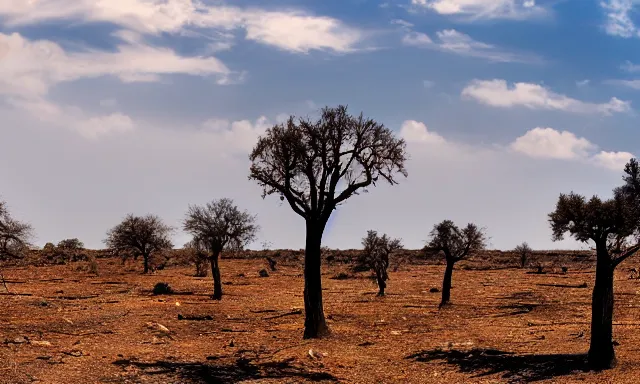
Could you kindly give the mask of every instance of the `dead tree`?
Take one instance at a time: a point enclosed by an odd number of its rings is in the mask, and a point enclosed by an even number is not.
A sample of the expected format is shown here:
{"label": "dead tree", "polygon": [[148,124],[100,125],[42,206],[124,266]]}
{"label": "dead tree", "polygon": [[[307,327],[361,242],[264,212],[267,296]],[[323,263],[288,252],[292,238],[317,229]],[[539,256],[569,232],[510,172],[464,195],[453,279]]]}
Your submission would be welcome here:
{"label": "dead tree", "polygon": [[378,296],[384,296],[386,285],[388,278],[389,257],[391,253],[402,248],[401,239],[391,239],[385,234],[379,237],[377,231],[369,230],[366,237],[362,238],[362,244],[364,248],[358,263],[367,267],[375,273],[379,291]]}
{"label": "dead tree", "polygon": [[202,241],[210,255],[210,261],[214,285],[213,299],[220,300],[223,294],[219,264],[220,254],[227,249],[240,249],[255,239],[256,234],[259,228],[255,223],[255,216],[250,215],[247,211],[240,211],[231,199],[223,198],[208,203],[204,206],[189,206],[183,225],[185,231]]}
{"label": "dead tree", "polygon": [[21,222],[15,219],[10,214],[6,202],[0,200],[0,260],[4,260],[20,258],[23,256],[25,251],[29,248],[30,242],[33,237],[33,229],[31,225],[27,223]]}
{"label": "dead tree", "polygon": [[259,139],[250,156],[251,164],[249,178],[255,180],[263,189],[263,197],[277,193],[282,201],[286,200],[290,207],[306,221],[306,234],[304,272],[305,286],[304,290],[305,320],[304,338],[317,338],[329,333],[323,310],[321,274],[321,250],[323,233],[332,212],[346,200],[382,180],[392,185],[397,184],[396,173],[408,176],[405,169],[406,147],[404,140],[396,138],[391,130],[371,119],[349,115],[345,106],[323,108],[319,120],[289,118],[286,123],[273,126]]}
{"label": "dead tree", "polygon": [[532,250],[526,242],[523,242],[523,243],[515,247],[514,251],[519,257],[520,264],[521,268],[525,268],[527,260],[528,260],[532,252]]}
{"label": "dead tree", "polygon": [[640,222],[640,168],[636,159],[632,159],[625,167],[624,186],[615,189],[612,199],[603,200],[596,196],[588,200],[583,196],[573,193],[560,195],[554,212],[549,214],[549,220],[553,233],[553,241],[562,240],[567,232],[578,241],[595,243],[597,259],[596,264],[596,274],[592,297],[591,336],[588,360],[590,367],[597,370],[615,367],[616,360],[612,336],[612,326],[614,302],[614,270],[620,263],[637,252],[640,248],[638,240],[638,230]]}
{"label": "dead tree", "polygon": [[121,223],[110,229],[107,233],[107,238],[103,241],[114,253],[131,255],[136,259],[142,255],[144,263],[144,274],[148,273],[150,269],[149,262],[150,257],[162,251],[172,249],[173,245],[170,239],[173,229],[163,223],[161,219],[155,215],[148,215],[140,217],[132,214],[128,214]]}
{"label": "dead tree", "polygon": [[486,237],[483,230],[472,223],[461,229],[449,220],[445,220],[440,223],[435,225],[430,234],[431,240],[425,248],[428,252],[440,252],[444,253],[446,261],[446,267],[443,281],[441,302],[439,308],[450,303],[450,295],[452,276],[454,264],[472,254],[484,249],[486,245]]}

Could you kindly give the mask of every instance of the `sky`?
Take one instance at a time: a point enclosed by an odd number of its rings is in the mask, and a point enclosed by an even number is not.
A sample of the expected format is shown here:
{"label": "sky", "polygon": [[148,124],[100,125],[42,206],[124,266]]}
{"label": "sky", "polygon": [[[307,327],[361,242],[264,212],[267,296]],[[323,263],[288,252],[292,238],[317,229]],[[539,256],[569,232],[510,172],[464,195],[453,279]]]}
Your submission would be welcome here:
{"label": "sky", "polygon": [[357,248],[369,228],[402,239],[406,248],[422,248],[433,225],[447,218],[462,226],[471,221],[486,229],[492,249],[509,249],[526,240],[534,249],[585,249],[589,246],[569,239],[553,243],[547,215],[553,210],[559,194],[571,192],[608,197],[621,180],[623,165],[640,152],[639,114],[640,98],[640,0],[328,0],[324,1],[102,0],[0,0],[0,198],[6,201],[13,216],[34,225],[37,245],[77,237],[89,248],[102,248],[106,232],[128,214],[157,214],[176,229],[173,240],[178,248],[190,239],[180,228],[189,204],[201,204],[224,197],[232,198],[239,208],[256,214],[261,230],[251,248],[304,248],[304,221],[274,195],[263,199],[258,185],[248,179],[250,151],[260,135],[289,116],[315,117],[323,106],[348,105],[349,112],[375,118],[408,142],[408,177],[395,186],[381,185],[352,198],[334,212],[322,241],[330,248]]}

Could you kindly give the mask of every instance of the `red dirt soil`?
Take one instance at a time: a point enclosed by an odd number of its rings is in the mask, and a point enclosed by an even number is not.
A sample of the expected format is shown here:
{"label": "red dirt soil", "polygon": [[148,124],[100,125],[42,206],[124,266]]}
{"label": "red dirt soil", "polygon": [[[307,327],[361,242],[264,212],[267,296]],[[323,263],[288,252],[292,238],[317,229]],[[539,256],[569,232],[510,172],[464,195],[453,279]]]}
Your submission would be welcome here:
{"label": "red dirt soil", "polygon": [[[568,273],[530,274],[528,269],[472,270],[456,267],[453,277],[452,306],[437,310],[441,293],[429,293],[431,287],[440,287],[444,265],[404,265],[396,272],[390,271],[386,297],[376,297],[377,288],[366,272],[344,280],[330,279],[340,272],[347,272],[348,265],[323,266],[324,305],[332,335],[323,340],[302,340],[303,279],[300,266],[280,266],[267,277],[259,277],[258,270],[268,267],[264,260],[221,259],[224,295],[220,302],[211,300],[212,278],[193,278],[193,267],[171,267],[150,275],[140,275],[140,262],[125,268],[117,258],[99,259],[99,277],[77,269],[86,262],[44,267],[9,267],[2,270],[11,294],[0,294],[0,383],[292,383],[317,382],[364,383],[493,383],[501,382],[637,383],[640,363],[640,282],[630,279],[625,267],[634,265],[628,261],[616,273],[614,327],[618,365],[615,369],[599,373],[582,371],[584,355],[588,348],[591,292],[594,276],[592,268],[579,270],[569,267]],[[156,282],[168,282],[176,294],[155,296],[150,293]],[[153,322],[167,327],[169,335],[146,324]],[[187,320],[199,316],[204,320]]]}

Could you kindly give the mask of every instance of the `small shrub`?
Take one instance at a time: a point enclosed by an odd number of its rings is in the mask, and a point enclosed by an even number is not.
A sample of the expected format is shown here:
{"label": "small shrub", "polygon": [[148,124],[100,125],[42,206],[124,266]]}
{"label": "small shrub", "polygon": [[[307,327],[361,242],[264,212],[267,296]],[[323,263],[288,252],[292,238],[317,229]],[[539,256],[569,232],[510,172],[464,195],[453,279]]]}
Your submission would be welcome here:
{"label": "small shrub", "polygon": [[88,271],[89,273],[97,276],[99,275],[99,271],[98,264],[95,258],[96,257],[90,257],[89,261],[88,262]]}
{"label": "small shrub", "polygon": [[173,293],[173,290],[168,283],[164,282],[159,282],[154,286],[153,290],[153,294],[156,295],[170,294]]}
{"label": "small shrub", "polygon": [[84,243],[79,240],[80,239],[74,238],[72,239],[67,239],[63,240],[58,243],[57,248],[64,250],[77,250],[84,249]]}

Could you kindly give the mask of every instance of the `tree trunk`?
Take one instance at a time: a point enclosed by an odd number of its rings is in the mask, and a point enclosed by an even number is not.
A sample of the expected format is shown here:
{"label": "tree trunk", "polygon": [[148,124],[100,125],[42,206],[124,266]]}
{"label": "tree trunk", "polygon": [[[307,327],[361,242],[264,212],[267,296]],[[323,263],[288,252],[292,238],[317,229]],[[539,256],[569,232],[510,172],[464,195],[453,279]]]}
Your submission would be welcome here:
{"label": "tree trunk", "polygon": [[378,296],[384,296],[385,294],[386,283],[384,279],[383,278],[382,273],[378,270],[376,270],[376,274],[377,282],[379,287],[379,291]]}
{"label": "tree trunk", "polygon": [[614,267],[606,249],[606,244],[597,244],[597,253],[596,276],[592,299],[591,341],[588,356],[588,361],[590,368],[598,370],[613,368],[616,363],[612,337],[612,324],[614,300],[613,289]]}
{"label": "tree trunk", "polygon": [[326,323],[323,309],[322,294],[321,271],[321,242],[324,226],[312,220],[307,220],[304,274],[305,284],[304,290],[305,320],[304,339],[315,338],[320,338],[330,333],[329,329]]}
{"label": "tree trunk", "polygon": [[213,300],[221,300],[222,296],[222,289],[221,276],[219,266],[219,251],[210,258],[211,269],[212,271],[212,275],[214,283],[214,289]]}
{"label": "tree trunk", "polygon": [[144,273],[145,274],[147,274],[149,271],[149,255],[145,254],[143,254]]}
{"label": "tree trunk", "polygon": [[442,297],[439,306],[440,307],[444,306],[450,302],[450,295],[452,275],[453,270],[454,262],[453,260],[447,260],[442,289]]}

